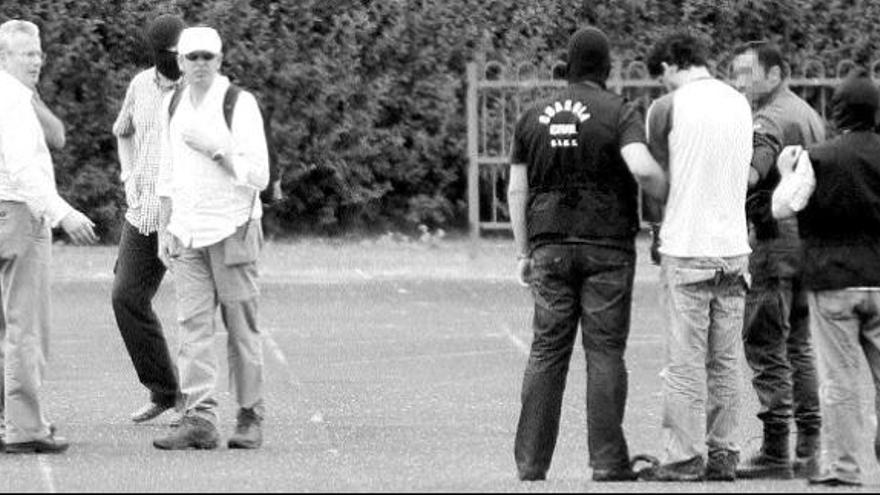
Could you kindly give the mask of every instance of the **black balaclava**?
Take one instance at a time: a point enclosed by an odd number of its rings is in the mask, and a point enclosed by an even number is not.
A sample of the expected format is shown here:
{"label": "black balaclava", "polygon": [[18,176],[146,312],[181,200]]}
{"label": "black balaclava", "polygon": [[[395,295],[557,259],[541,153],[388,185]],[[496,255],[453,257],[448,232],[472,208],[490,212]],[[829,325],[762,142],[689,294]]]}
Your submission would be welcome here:
{"label": "black balaclava", "polygon": [[860,131],[869,131],[875,129],[877,111],[880,106],[880,91],[865,71],[859,70],[847,76],[844,80],[835,90],[831,100],[833,123],[839,130]]}
{"label": "black balaclava", "polygon": [[171,15],[160,15],[149,26],[147,32],[148,41],[152,54],[154,64],[159,73],[171,80],[175,81],[180,78],[181,72],[177,60],[177,55],[175,49],[181,32],[185,26],[183,22],[179,17]]}
{"label": "black balaclava", "polygon": [[609,44],[608,39],[602,31],[596,28],[589,27],[578,30],[569,40],[568,51],[567,80],[571,83],[588,80],[604,86],[610,72],[611,65]]}

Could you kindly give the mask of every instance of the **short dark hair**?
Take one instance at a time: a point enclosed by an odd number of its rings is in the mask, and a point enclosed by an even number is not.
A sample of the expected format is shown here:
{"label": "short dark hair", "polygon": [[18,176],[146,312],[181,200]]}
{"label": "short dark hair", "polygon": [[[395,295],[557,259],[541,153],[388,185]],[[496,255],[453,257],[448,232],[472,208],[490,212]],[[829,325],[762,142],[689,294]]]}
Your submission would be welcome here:
{"label": "short dark hair", "polygon": [[663,73],[662,63],[664,62],[670,65],[676,65],[679,69],[683,70],[696,66],[707,66],[708,48],[702,38],[688,32],[683,31],[670,34],[662,38],[652,49],[647,60],[648,69],[651,76],[656,77]]}
{"label": "short dark hair", "polygon": [[787,79],[790,74],[790,67],[779,46],[776,44],[766,40],[757,40],[744,43],[735,48],[734,52],[734,56],[738,56],[748,51],[752,51],[755,53],[759,63],[766,73],[773,67],[779,67],[782,79]]}

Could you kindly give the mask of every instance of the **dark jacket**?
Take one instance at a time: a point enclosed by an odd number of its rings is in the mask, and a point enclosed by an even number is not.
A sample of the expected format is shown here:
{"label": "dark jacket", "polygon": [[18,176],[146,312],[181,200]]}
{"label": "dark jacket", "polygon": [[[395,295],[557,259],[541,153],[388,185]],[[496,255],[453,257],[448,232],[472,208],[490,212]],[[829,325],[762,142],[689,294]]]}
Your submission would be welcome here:
{"label": "dark jacket", "polygon": [[880,287],[880,137],[873,132],[875,114],[880,103],[880,94],[869,78],[847,78],[835,92],[832,102],[834,110],[834,122],[842,132],[841,136],[808,149],[816,178],[816,188],[805,209],[797,215],[804,246],[804,285],[811,290],[837,290],[852,287]]}

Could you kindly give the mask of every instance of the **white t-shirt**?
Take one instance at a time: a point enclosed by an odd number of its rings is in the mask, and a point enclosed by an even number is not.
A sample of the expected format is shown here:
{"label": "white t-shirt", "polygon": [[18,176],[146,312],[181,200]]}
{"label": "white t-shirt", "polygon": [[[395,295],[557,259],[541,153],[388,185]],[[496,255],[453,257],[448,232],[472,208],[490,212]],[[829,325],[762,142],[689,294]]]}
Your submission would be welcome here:
{"label": "white t-shirt", "polygon": [[670,186],[660,237],[662,254],[677,257],[732,257],[750,254],[745,206],[753,142],[752,135],[753,130],[751,110],[746,98],[727,84],[711,77],[707,71],[692,68],[690,80],[673,92],[655,101],[648,110],[647,125],[649,144],[654,155],[669,170]]}

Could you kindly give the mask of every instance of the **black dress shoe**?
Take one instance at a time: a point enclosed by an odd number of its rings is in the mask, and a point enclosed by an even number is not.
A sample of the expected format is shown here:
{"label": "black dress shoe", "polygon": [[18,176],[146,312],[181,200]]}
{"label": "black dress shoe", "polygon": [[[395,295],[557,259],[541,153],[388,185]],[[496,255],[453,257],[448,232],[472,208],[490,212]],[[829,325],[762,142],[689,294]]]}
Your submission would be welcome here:
{"label": "black dress shoe", "polygon": [[139,423],[151,420],[157,417],[169,409],[173,408],[173,405],[162,405],[151,402],[132,414],[131,418],[134,423]]}
{"label": "black dress shoe", "polygon": [[57,437],[53,434],[44,439],[25,442],[6,443],[4,447],[5,454],[26,454],[30,453],[43,454],[49,454],[62,453],[67,450],[69,446],[69,442],[62,437]]}

